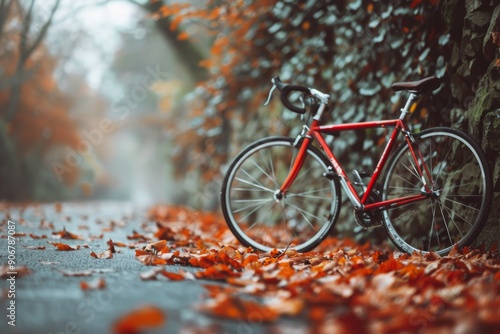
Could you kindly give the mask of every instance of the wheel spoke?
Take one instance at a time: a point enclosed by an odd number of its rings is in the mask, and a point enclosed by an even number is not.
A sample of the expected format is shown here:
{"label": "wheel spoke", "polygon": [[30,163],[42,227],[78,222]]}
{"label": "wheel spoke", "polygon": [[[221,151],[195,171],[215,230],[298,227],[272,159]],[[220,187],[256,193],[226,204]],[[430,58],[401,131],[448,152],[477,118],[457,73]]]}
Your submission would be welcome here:
{"label": "wheel spoke", "polygon": [[271,189],[265,187],[257,183],[253,183],[249,181],[245,180],[241,178],[237,178],[235,179],[241,182],[245,183],[249,185],[251,185],[257,188],[264,190],[268,192],[274,193],[275,192]]}
{"label": "wheel spoke", "polygon": [[[222,191],[221,204],[225,219],[239,241],[248,246],[265,251],[284,248],[293,242],[292,248],[302,251],[311,249],[328,235],[324,232],[332,226],[336,218],[340,201],[335,199],[339,194],[339,181],[315,177],[328,171],[329,162],[315,146],[307,149],[302,166],[284,198],[276,198],[274,194],[291,170],[296,159],[297,149],[291,145],[294,140],[277,138],[279,139],[266,139],[258,143],[250,145],[242,151],[231,165],[223,184],[227,187]],[[327,210],[328,214],[323,217],[318,213]]]}
{"label": "wheel spoke", "polygon": [[414,251],[435,251],[442,256],[450,251],[454,244],[466,245],[473,241],[485,222],[491,199],[492,187],[491,175],[488,174],[487,160],[477,144],[466,135],[456,129],[444,128],[435,128],[414,135],[421,151],[418,165],[407,157],[410,149],[408,145],[402,146],[395,151],[386,168],[383,180],[382,200],[396,199],[412,193],[420,194],[419,182],[412,184],[414,177],[419,179],[417,170],[421,163],[425,163],[430,172],[424,179],[429,181],[434,192],[432,197],[425,201],[414,202],[409,205],[383,211],[388,234],[393,242],[401,249],[410,253]]}
{"label": "wheel spoke", "polygon": [[276,187],[279,188],[279,187],[276,182],[275,179],[274,179],[263,169],[261,168],[253,159],[252,162],[255,166],[256,167],[272,182],[273,182]]}
{"label": "wheel spoke", "polygon": [[467,207],[466,208],[474,210],[478,212],[481,210],[479,209],[478,209],[469,205],[467,205],[461,202],[455,201],[457,200],[452,200],[448,198],[446,198],[443,200],[451,202],[455,204],[457,204],[463,207]]}
{"label": "wheel spoke", "polygon": [[473,226],[473,223],[469,221],[469,220],[465,218],[454,210],[445,204],[446,203],[441,202],[441,206],[442,205],[448,209],[451,212],[455,215],[462,219],[463,221],[471,226]]}

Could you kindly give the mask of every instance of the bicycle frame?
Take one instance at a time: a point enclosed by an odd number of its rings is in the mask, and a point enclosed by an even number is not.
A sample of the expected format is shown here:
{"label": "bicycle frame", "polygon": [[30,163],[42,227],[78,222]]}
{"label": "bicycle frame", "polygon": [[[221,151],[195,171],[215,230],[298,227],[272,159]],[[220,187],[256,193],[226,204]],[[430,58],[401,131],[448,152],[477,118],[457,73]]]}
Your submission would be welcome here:
{"label": "bicycle frame", "polygon": [[[432,192],[426,183],[424,173],[430,178],[430,173],[427,167],[418,147],[414,148],[414,140],[404,121],[404,116],[410,112],[407,111],[412,100],[416,97],[410,97],[409,102],[402,110],[400,118],[392,120],[330,125],[319,125],[319,119],[324,108],[322,108],[318,111],[319,117],[315,116],[310,127],[305,126],[307,133],[299,135],[303,140],[296,158],[292,166],[290,173],[280,189],[280,194],[285,194],[298,174],[305,158],[305,153],[308,146],[309,146],[315,138],[331,163],[335,172],[354,207],[356,211],[367,211],[380,209],[393,208],[419,201],[426,199],[432,196]],[[378,128],[387,128],[394,127],[389,139],[362,197],[359,196],[352,183],[341,166],[338,160],[328,146],[322,134],[330,134],[345,131]],[[386,163],[398,137],[399,133],[403,133],[408,144],[415,164],[416,171],[421,179],[422,183],[422,189],[421,194],[376,202],[374,203],[368,203],[369,197]],[[420,168],[419,159],[422,163],[424,171]]]}

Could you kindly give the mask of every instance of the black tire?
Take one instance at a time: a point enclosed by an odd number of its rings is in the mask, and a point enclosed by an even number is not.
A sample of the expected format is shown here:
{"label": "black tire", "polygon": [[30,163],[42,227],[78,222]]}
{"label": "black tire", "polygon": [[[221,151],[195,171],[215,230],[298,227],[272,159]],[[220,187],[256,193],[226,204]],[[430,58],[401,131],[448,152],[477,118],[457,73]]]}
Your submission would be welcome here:
{"label": "black tire", "polygon": [[[492,193],[492,177],[490,167],[482,150],[474,140],[461,131],[450,128],[439,127],[426,130],[414,136],[431,175],[424,178],[435,195],[427,199],[394,209],[386,209],[383,214],[383,223],[391,240],[400,250],[410,253],[415,251],[424,252],[436,252],[441,255],[445,255],[456,245],[463,247],[473,242],[482,229],[487,219],[491,205]],[[412,158],[407,144],[402,144],[394,153],[388,163],[383,179],[382,196],[383,200],[412,195],[421,193],[423,184],[415,171],[417,166]]]}
{"label": "black tire", "polygon": [[237,239],[245,246],[249,246],[261,251],[290,248],[302,252],[313,249],[327,237],[337,218],[340,207],[340,187],[337,179],[331,180],[323,176],[331,165],[322,152],[311,145],[307,150],[306,159],[294,182],[283,199],[279,200],[275,198],[275,193],[283,183],[298,151],[293,145],[293,139],[285,137],[269,137],[252,143],[236,156],[226,173],[221,189],[221,207],[228,226]]}

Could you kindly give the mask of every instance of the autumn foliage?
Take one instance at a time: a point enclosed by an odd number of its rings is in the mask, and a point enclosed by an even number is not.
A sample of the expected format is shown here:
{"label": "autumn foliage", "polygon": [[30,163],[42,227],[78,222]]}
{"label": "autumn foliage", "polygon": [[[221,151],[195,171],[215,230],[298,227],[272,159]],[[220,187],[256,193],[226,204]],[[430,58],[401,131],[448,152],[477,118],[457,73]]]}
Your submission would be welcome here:
{"label": "autumn foliage", "polygon": [[[62,186],[50,173],[50,158],[57,150],[67,146],[75,148],[80,140],[76,125],[68,112],[73,102],[60,86],[55,76],[58,60],[48,49],[44,42],[44,38],[51,23],[52,12],[48,13],[48,18],[41,14],[37,16],[33,13],[37,7],[26,3],[11,0],[0,3],[0,70],[2,74],[0,82],[0,157],[3,161],[0,176],[1,187],[0,194],[1,199],[18,200],[25,200],[49,195],[34,192],[50,183],[52,190]],[[79,174],[76,168],[73,173],[67,173],[64,178],[65,183],[73,184],[77,179]],[[55,2],[50,5],[56,10],[59,2]]]}
{"label": "autumn foliage", "polygon": [[[349,239],[328,238],[313,252],[301,253],[291,250],[274,250],[268,253],[260,253],[238,244],[216,215],[197,212],[183,207],[173,208],[159,206],[150,210],[150,218],[156,222],[157,229],[144,239],[150,239],[148,245],[136,251],[136,259],[149,266],[158,266],[140,274],[143,280],[165,279],[172,280],[199,280],[225,282],[223,286],[210,284],[206,285],[208,299],[198,305],[197,309],[213,316],[253,322],[271,322],[285,316],[304,316],[309,319],[314,332],[413,332],[432,329],[438,331],[465,328],[471,331],[491,331],[499,325],[500,262],[497,250],[465,249],[454,248],[449,255],[442,257],[435,253],[419,254],[406,254],[394,251],[386,246],[360,245]],[[178,265],[199,268],[195,271],[179,269],[172,272],[173,267],[164,265]],[[472,315],[470,310],[482,310]]]}

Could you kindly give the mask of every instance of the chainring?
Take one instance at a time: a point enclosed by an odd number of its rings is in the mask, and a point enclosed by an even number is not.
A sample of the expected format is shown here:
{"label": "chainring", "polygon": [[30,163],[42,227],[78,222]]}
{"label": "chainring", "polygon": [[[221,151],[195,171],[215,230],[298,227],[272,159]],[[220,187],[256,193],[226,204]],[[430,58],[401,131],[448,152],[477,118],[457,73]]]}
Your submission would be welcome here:
{"label": "chainring", "polygon": [[[357,224],[364,228],[374,228],[382,226],[383,217],[381,210],[365,211],[358,211],[354,210],[354,217]],[[381,201],[380,191],[373,189],[368,198],[368,203],[375,203]]]}

